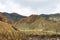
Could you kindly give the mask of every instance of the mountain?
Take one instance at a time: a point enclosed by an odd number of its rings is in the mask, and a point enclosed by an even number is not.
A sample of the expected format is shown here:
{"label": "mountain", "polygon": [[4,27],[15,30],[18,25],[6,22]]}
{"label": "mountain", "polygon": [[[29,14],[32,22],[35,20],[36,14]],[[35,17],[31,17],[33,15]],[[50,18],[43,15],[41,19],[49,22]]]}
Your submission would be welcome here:
{"label": "mountain", "polygon": [[55,13],[57,14],[49,14],[51,15],[41,14],[40,16],[47,18],[46,19],[55,21],[60,22],[60,13]]}
{"label": "mountain", "polygon": [[[39,39],[45,40],[51,39],[52,40],[54,38],[55,40],[56,36],[59,40],[60,34],[60,21],[59,23],[60,19],[60,14],[54,14],[48,15],[44,14],[40,15],[32,15],[27,17],[25,16],[20,15],[16,13],[12,13],[10,14],[5,12],[1,13],[3,12],[0,12],[0,40],[41,40]],[[47,39],[47,38],[48,38],[49,39]]]}
{"label": "mountain", "polygon": [[[33,31],[36,31],[37,33],[43,33],[47,34],[45,33],[50,34],[50,33],[54,34],[58,33],[59,35],[60,31],[59,32],[60,28],[60,23],[58,23],[58,22],[46,19],[46,18],[39,15],[34,15],[30,16],[26,18],[24,18],[19,21],[14,25],[15,27],[16,28],[21,31],[21,30],[26,31],[24,30],[29,31],[27,30],[31,31],[29,33],[32,31],[34,33]],[[40,32],[38,32],[38,31],[39,31]]]}
{"label": "mountain", "polygon": [[31,23],[40,18],[40,16],[38,15],[32,15],[26,18],[22,18],[20,21],[20,22],[24,22]]}
{"label": "mountain", "polygon": [[14,21],[10,19],[9,19],[5,16],[1,14],[3,13],[0,13],[0,21],[13,25],[14,23]]}
{"label": "mountain", "polygon": [[[45,29],[49,29],[51,27],[51,29],[50,30],[52,30],[56,32],[55,29],[59,29],[59,27],[60,25],[59,24],[60,24],[59,20],[60,21],[59,18],[60,18],[60,14],[50,14],[50,15],[45,15],[45,14],[42,14],[42,15],[32,15],[27,17],[26,16],[22,16],[16,13],[11,13],[11,14],[4,12],[3,13],[0,13],[0,14],[2,14],[2,15],[7,17],[7,19],[10,19],[7,21],[7,23],[13,22],[13,21],[16,22],[15,24],[13,23],[14,24],[13,26],[18,29],[20,30],[22,29],[22,30],[25,30],[26,29],[26,30],[42,30],[44,28],[44,31]],[[54,27],[55,27],[55,28]],[[54,30],[53,29],[54,29]]]}
{"label": "mountain", "polygon": [[14,21],[15,22],[16,22],[22,18],[26,18],[26,16],[23,16],[16,13],[12,13],[2,12],[0,13],[5,16],[9,19]]}
{"label": "mountain", "polygon": [[[14,20],[12,21],[16,22],[23,18],[26,18],[26,16],[23,16],[16,13],[12,13],[2,12],[1,13],[9,19]],[[60,13],[55,13],[57,14],[49,14],[51,15],[44,14],[39,15],[49,20],[53,20],[59,22],[60,20]],[[35,16],[37,16],[36,14]],[[32,15],[31,14],[31,16],[32,16]]]}
{"label": "mountain", "polygon": [[39,15],[46,18],[52,17],[50,16],[55,16],[60,17],[60,13],[57,13],[53,14],[48,14],[50,15],[44,14]]}
{"label": "mountain", "polygon": [[0,16],[0,21],[7,22],[7,19],[5,15],[4,17],[1,13]]}

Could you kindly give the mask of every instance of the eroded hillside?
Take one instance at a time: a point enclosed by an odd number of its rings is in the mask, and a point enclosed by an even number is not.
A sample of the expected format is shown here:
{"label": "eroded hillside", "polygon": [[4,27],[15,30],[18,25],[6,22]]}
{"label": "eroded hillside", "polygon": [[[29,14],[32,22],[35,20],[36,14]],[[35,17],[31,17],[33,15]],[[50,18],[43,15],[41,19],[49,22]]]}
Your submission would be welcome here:
{"label": "eroded hillside", "polygon": [[[57,39],[60,40],[60,22],[59,22],[59,16],[56,16],[56,15],[31,15],[31,16],[26,17],[25,16],[24,17],[20,15],[17,15],[16,13],[13,13],[13,14],[8,14],[8,13],[5,13],[5,14],[4,13],[0,13],[0,40],[57,40]],[[17,19],[16,21],[15,19]],[[20,18],[20,17],[22,17]],[[56,18],[55,18],[56,17]],[[18,21],[19,20],[19,21]],[[57,21],[56,21],[57,20]]]}
{"label": "eroded hillside", "polygon": [[45,34],[51,34],[49,33],[56,34],[56,33],[60,34],[60,30],[59,32],[60,28],[60,23],[56,22],[57,21],[48,20],[45,18],[41,16],[35,15],[36,16],[33,15],[31,16],[30,16],[26,18],[24,18],[19,21],[14,25],[15,27],[16,28],[21,31],[25,31],[29,33],[31,32],[31,34],[35,32],[37,34],[43,33],[42,34],[44,33]]}

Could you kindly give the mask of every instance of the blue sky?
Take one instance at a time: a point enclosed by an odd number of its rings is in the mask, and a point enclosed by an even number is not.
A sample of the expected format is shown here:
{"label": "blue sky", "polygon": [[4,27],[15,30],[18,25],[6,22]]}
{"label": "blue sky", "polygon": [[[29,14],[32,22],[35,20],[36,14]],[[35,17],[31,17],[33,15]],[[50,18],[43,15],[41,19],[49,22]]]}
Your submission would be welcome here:
{"label": "blue sky", "polygon": [[3,12],[9,12],[10,13],[15,12],[22,15],[28,16],[32,14],[49,14],[60,13],[60,0],[0,0],[0,11]]}

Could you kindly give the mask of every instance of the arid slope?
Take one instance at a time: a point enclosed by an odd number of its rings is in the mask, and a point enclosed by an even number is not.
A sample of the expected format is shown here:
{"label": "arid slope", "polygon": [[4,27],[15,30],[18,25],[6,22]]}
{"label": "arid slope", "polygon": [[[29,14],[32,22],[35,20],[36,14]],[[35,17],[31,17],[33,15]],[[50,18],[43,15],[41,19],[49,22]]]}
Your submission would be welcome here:
{"label": "arid slope", "polygon": [[[36,31],[37,34],[38,32],[41,33],[45,33],[50,34],[48,33],[56,34],[56,33],[60,34],[60,30],[59,32],[60,28],[60,23],[59,23],[55,21],[47,20],[46,18],[36,15],[35,16],[34,15],[30,16],[26,18],[22,19],[19,21],[14,25],[15,27],[16,28],[21,31],[22,30],[23,31],[33,31],[31,33],[34,31]],[[29,33],[30,33],[31,32],[29,32]]]}
{"label": "arid slope", "polygon": [[20,38],[18,37],[20,37],[18,33],[12,26],[13,25],[11,25],[7,23],[1,22],[0,20],[0,40],[19,40]]}

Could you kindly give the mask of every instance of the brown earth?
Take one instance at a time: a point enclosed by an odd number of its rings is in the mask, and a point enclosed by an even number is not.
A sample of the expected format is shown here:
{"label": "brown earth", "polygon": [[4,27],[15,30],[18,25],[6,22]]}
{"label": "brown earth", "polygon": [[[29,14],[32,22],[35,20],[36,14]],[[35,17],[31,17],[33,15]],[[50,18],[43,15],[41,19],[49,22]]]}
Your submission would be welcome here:
{"label": "brown earth", "polygon": [[13,26],[7,23],[1,22],[0,20],[0,40],[20,40],[20,36],[18,32],[19,31],[17,31],[12,27]]}

